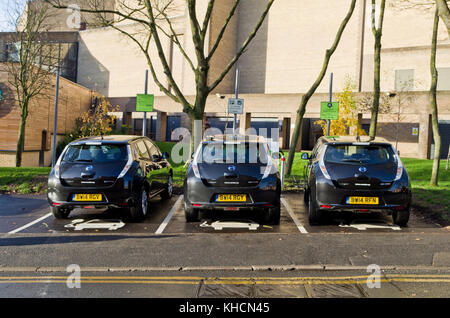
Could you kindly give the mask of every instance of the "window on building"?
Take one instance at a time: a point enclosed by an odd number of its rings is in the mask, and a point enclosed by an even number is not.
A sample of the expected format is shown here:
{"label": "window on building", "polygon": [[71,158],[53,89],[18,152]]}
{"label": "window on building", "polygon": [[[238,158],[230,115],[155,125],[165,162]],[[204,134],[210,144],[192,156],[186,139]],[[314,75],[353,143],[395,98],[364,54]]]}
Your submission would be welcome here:
{"label": "window on building", "polygon": [[446,90],[450,90],[450,68],[438,68],[438,77],[437,90],[441,91]]}
{"label": "window on building", "polygon": [[398,91],[410,91],[414,90],[414,69],[406,69],[402,70],[396,70],[395,73],[395,90]]}

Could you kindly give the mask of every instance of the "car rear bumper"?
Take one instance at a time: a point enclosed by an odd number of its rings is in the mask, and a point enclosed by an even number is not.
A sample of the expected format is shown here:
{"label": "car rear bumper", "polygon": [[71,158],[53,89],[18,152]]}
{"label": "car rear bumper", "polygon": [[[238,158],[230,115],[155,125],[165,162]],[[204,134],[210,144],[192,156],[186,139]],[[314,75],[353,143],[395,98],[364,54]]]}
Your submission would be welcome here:
{"label": "car rear bumper", "polygon": [[[108,187],[94,188],[86,187],[82,188],[76,187],[67,187],[62,185],[58,179],[50,180],[49,178],[49,183],[47,197],[48,202],[52,206],[57,206],[69,208],[80,208],[88,206],[101,207],[114,207],[119,208],[134,205],[136,199],[135,198],[133,193],[130,188],[124,186],[124,183],[122,179],[117,180],[115,184]],[[73,201],[73,194],[102,194],[102,201]]]}
{"label": "car rear bumper", "polygon": [[[409,186],[401,183],[396,183],[388,189],[378,190],[351,190],[338,188],[331,184],[325,182],[323,183],[318,183],[316,191],[316,204],[319,209],[339,211],[365,212],[370,211],[401,210],[407,209],[410,205],[411,201],[411,192]],[[349,196],[364,197],[378,197],[378,204],[348,204],[346,201]]]}
{"label": "car rear bumper", "polygon": [[[266,180],[262,180],[259,185],[252,187],[214,187],[206,186],[200,179],[194,178],[189,178],[185,181],[184,188],[184,200],[187,205],[194,208],[210,210],[228,210],[232,209],[239,210],[259,210],[274,207],[278,207],[280,204],[280,196],[281,190],[279,180],[275,179]],[[246,202],[216,202],[216,194],[244,194],[248,197]]]}

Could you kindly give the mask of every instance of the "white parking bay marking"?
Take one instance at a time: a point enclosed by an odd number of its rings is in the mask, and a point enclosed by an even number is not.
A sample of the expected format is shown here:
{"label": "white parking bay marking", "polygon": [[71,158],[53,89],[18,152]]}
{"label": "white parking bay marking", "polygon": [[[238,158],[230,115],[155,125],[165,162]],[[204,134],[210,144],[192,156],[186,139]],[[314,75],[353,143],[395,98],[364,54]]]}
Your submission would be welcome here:
{"label": "white parking bay marking", "polygon": [[308,233],[306,229],[305,228],[296,217],[293,211],[290,207],[285,198],[281,198],[281,202],[285,207],[288,213],[294,222],[298,229],[301,233],[306,234]]}
{"label": "white parking bay marking", "polygon": [[77,220],[73,220],[70,224],[65,225],[65,228],[72,228],[76,231],[80,231],[86,229],[99,229],[116,230],[121,228],[125,226],[125,223],[122,222],[122,220],[100,220],[98,219],[86,221],[82,219],[75,219]]}
{"label": "white parking bay marking", "polygon": [[214,228],[214,230],[222,230],[225,228],[232,228],[237,229],[235,228],[242,229],[246,229],[254,231],[258,229],[260,225],[258,223],[250,222],[225,221],[216,221],[209,225],[206,221],[199,226],[201,227],[207,227]]}
{"label": "white parking bay marking", "polygon": [[183,195],[180,195],[175,203],[169,212],[169,213],[159,227],[155,233],[156,234],[160,234],[164,231],[172,217],[176,211],[181,202],[183,198]]}
{"label": "white parking bay marking", "polygon": [[32,226],[37,223],[38,223],[47,218],[51,216],[52,214],[53,213],[49,213],[23,226],[12,231],[8,232],[8,234],[14,234],[26,229]]}
{"label": "white parking bay marking", "polygon": [[351,227],[361,231],[369,229],[390,229],[396,231],[398,231],[402,229],[398,226],[394,225],[391,226],[389,225],[385,225],[365,224],[354,224],[346,225],[340,224],[339,227],[348,228],[350,228]]}

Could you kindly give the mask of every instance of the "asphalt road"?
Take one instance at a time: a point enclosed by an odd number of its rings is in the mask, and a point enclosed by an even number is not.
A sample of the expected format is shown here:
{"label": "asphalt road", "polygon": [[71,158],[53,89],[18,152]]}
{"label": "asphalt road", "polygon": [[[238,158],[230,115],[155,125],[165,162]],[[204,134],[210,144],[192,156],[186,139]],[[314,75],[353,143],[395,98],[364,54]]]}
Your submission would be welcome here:
{"label": "asphalt road", "polygon": [[[50,215],[45,196],[21,196],[0,195],[0,297],[253,297],[450,297],[450,231],[413,213],[408,227],[401,228],[392,224],[392,217],[380,214],[334,214],[326,225],[309,226],[301,194],[283,194],[280,226],[260,224],[258,216],[233,212],[218,215],[204,214],[200,222],[186,224],[182,207],[182,196],[177,196],[168,201],[152,200],[149,216],[141,222],[133,222],[120,211],[112,210],[79,209],[74,211],[67,220],[57,220]],[[67,272],[67,265],[76,264],[81,269],[80,288],[68,288],[67,281],[71,274]],[[378,265],[381,288],[369,288],[367,266],[373,264]]]}

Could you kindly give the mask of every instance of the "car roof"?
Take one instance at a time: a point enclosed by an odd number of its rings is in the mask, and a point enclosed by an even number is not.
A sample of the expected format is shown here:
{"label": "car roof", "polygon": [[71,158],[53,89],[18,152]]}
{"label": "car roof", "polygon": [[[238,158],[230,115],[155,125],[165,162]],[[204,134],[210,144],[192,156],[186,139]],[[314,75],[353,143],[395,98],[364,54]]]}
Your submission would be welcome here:
{"label": "car roof", "polygon": [[143,136],[129,135],[108,135],[106,136],[95,136],[87,137],[75,140],[73,143],[79,143],[95,141],[105,141],[113,143],[127,143],[143,138]]}
{"label": "car roof", "polygon": [[234,135],[230,134],[222,134],[218,135],[214,135],[206,137],[203,141],[205,142],[216,141],[233,141],[240,142],[244,141],[249,142],[266,142],[266,140],[263,136],[251,135],[244,135],[238,134]]}
{"label": "car roof", "polygon": [[351,143],[362,143],[391,145],[385,138],[381,137],[376,137],[373,141],[372,139],[371,141],[369,136],[323,136],[318,140],[320,140],[327,144],[329,143],[333,144],[346,143],[346,144]]}

